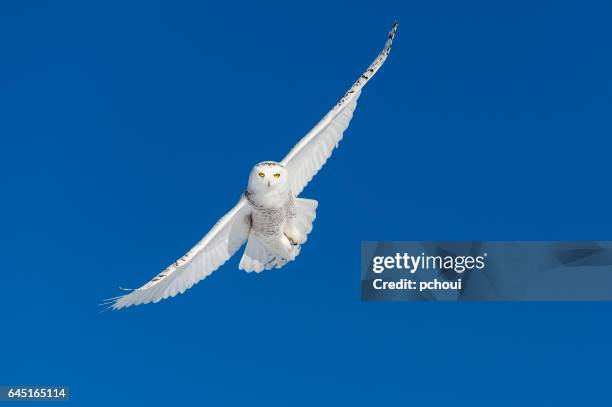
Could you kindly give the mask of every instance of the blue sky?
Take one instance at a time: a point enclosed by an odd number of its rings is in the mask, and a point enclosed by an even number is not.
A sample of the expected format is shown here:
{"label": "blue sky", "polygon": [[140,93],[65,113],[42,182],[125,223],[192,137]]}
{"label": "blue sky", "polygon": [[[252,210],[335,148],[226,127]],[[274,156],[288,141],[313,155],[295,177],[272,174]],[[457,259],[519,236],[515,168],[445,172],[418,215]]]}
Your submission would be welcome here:
{"label": "blue sky", "polygon": [[[70,384],[73,405],[347,405],[406,404],[496,406],[575,404],[609,395],[612,304],[604,303],[364,303],[359,300],[359,249],[361,240],[492,239],[611,239],[612,218],[610,184],[612,57],[612,10],[609,2],[520,1],[340,2],[101,2],[28,2],[0,4],[0,169],[2,184],[0,303],[2,317],[0,385]],[[117,286],[137,287],[191,247],[238,199],[254,162],[279,159],[338,99],[380,50],[393,20],[401,23],[390,58],[365,91],[341,147],[302,195],[320,201],[315,229],[297,261],[278,271],[252,275],[237,271],[238,257],[183,295],[163,303],[98,315],[97,301],[118,294]]]}

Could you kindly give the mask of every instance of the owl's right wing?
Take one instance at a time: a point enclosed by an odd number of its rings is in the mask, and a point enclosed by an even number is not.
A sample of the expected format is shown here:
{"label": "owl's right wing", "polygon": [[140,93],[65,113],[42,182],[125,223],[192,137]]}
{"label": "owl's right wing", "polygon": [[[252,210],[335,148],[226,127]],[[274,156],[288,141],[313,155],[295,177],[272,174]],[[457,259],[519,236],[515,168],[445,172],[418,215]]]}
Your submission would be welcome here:
{"label": "owl's right wing", "polygon": [[334,107],[321,119],[319,123],[304,136],[291,150],[281,163],[287,168],[291,178],[291,187],[295,196],[299,195],[304,188],[323,166],[341,140],[352,118],[361,90],[365,85],[375,74],[383,64],[390,52],[392,43],[397,29],[398,24],[394,22],[386,43],[383,49],[372,63]]}
{"label": "owl's right wing", "polygon": [[107,300],[105,304],[114,309],[119,309],[133,305],[145,304],[151,302],[157,302],[163,299],[182,293],[223,265],[244,243],[248,237],[251,227],[250,207],[243,196],[235,206],[213,226],[211,230],[187,253],[143,286],[132,291],[128,294]]}

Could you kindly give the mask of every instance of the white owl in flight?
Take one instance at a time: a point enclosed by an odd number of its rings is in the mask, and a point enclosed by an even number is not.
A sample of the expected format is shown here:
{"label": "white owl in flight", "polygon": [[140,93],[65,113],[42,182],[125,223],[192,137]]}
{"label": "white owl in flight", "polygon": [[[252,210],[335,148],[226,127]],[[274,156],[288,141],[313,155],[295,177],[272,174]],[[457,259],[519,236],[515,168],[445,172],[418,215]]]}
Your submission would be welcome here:
{"label": "white owl in flight", "polygon": [[298,197],[304,188],[322,167],[338,145],[353,115],[361,90],[384,63],[389,53],[398,23],[394,23],[384,48],[374,61],[333,108],[322,120],[299,141],[281,162],[265,161],[254,166],[249,176],[247,189],[237,204],[213,226],[211,230],[187,253],[147,283],[123,296],[108,299],[102,304],[114,309],[158,301],[182,293],[218,269],[246,243],[246,247],[238,267],[248,272],[259,272],[273,268],[278,268],[295,259],[312,228],[318,201]]}

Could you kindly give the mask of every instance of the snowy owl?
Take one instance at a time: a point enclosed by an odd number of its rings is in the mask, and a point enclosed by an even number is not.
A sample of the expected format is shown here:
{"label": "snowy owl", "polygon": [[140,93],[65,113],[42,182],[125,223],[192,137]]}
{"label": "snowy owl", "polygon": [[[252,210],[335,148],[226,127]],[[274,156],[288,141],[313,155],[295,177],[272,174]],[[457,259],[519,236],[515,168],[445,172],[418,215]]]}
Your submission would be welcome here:
{"label": "snowy owl", "polygon": [[280,268],[297,257],[312,228],[318,201],[298,197],[304,188],[323,166],[341,140],[353,115],[361,90],[384,63],[390,51],[397,27],[395,22],[383,49],[374,61],[323,119],[298,142],[281,162],[264,161],[254,166],[250,173],[246,190],[237,204],[213,226],[211,230],[189,251],[146,284],[124,295],[106,300],[103,304],[115,309],[158,301],[182,293],[218,269],[246,243],[246,247],[239,264],[239,268],[248,272],[259,272],[273,268]]}

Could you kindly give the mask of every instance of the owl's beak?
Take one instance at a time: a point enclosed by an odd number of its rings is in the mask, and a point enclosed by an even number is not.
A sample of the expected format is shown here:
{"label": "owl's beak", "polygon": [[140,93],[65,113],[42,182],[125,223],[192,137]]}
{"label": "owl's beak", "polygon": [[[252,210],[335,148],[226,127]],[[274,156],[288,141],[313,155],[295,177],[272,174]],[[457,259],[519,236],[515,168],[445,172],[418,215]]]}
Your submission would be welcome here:
{"label": "owl's beak", "polygon": [[268,183],[268,187],[272,186],[271,185],[269,180]]}

